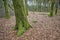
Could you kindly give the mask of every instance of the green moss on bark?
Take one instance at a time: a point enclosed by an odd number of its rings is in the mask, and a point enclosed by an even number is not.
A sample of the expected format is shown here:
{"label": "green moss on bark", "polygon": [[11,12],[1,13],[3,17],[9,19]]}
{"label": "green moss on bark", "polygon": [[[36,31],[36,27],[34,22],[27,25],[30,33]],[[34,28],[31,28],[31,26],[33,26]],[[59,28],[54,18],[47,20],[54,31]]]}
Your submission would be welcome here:
{"label": "green moss on bark", "polygon": [[8,0],[4,0],[4,4],[5,10],[6,15],[5,13],[5,18],[9,19],[10,17],[10,13],[8,4]]}
{"label": "green moss on bark", "polygon": [[54,8],[54,6],[55,2],[53,0],[51,4],[51,8],[50,15],[48,16],[53,16]]}
{"label": "green moss on bark", "polygon": [[29,29],[31,27],[27,19],[27,14],[29,13],[25,10],[27,10],[24,5],[23,0],[12,0],[13,2],[15,13],[16,20],[16,24],[15,28],[18,30],[17,34],[21,36],[25,31],[25,29]]}
{"label": "green moss on bark", "polygon": [[57,15],[58,7],[58,2],[55,2],[55,15]]}

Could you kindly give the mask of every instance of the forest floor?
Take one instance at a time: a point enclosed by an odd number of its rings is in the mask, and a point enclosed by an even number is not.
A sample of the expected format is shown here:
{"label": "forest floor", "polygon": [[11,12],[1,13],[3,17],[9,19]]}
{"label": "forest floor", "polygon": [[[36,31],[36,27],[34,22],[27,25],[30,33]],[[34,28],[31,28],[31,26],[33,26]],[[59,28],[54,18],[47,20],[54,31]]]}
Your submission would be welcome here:
{"label": "forest floor", "polygon": [[16,34],[17,31],[14,31],[13,28],[15,24],[15,23],[14,17],[15,19],[14,15],[11,19],[0,18],[0,40],[60,40],[60,15],[59,14],[55,16],[51,17],[49,17],[45,14],[44,13],[46,12],[40,12],[42,13],[36,12],[32,13],[34,12],[29,12],[28,19],[29,22],[32,26],[32,28],[31,28],[25,32],[22,36],[18,37]]}

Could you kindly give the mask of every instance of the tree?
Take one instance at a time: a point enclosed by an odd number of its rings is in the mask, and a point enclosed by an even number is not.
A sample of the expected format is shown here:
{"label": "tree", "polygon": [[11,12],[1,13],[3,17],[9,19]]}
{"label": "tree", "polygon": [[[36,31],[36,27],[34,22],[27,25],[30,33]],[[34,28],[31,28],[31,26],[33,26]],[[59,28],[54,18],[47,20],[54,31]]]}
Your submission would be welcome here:
{"label": "tree", "polygon": [[2,7],[2,0],[0,0],[0,10]]}
{"label": "tree", "polygon": [[55,15],[57,15],[58,5],[59,1],[58,3],[58,0],[57,1],[55,0]]}
{"label": "tree", "polygon": [[37,4],[37,10],[41,12],[42,10],[42,5],[41,7],[42,0],[36,0]]}
{"label": "tree", "polygon": [[58,4],[58,0],[49,0],[51,3],[50,12],[49,16],[53,16],[55,14],[56,15],[57,14]]}
{"label": "tree", "polygon": [[28,16],[28,6],[27,1],[29,0],[23,0],[24,2],[25,11]]}
{"label": "tree", "polygon": [[18,31],[17,33],[19,37],[20,36],[25,32],[25,28],[26,30],[30,28],[31,26],[28,21],[27,18],[27,16],[28,12],[24,10],[26,10],[28,9],[25,9],[24,2],[24,0],[12,0],[13,2],[14,9],[15,13],[16,21],[15,29],[19,30]]}
{"label": "tree", "polygon": [[55,1],[51,0],[49,0],[51,3],[50,12],[49,16],[53,16],[54,8]]}
{"label": "tree", "polygon": [[10,13],[9,9],[8,0],[3,0],[4,2],[5,11],[6,15],[5,13],[5,18],[9,19],[10,17]]}

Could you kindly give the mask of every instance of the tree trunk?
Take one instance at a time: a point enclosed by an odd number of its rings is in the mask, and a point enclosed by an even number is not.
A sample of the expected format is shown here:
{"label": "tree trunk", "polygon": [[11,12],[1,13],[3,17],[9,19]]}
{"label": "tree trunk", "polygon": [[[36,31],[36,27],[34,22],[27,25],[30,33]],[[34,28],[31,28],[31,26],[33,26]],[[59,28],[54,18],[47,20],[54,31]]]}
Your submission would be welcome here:
{"label": "tree trunk", "polygon": [[27,16],[28,12],[24,10],[26,10],[24,4],[23,0],[12,0],[13,2],[15,13],[16,20],[16,24],[15,28],[19,31],[17,32],[18,36],[20,36],[24,33],[25,29],[29,29],[31,27],[27,19]]}
{"label": "tree trunk", "polygon": [[23,0],[25,5],[25,7],[24,5],[26,13],[28,16],[28,6],[27,1],[29,0]]}
{"label": "tree trunk", "polygon": [[58,5],[58,1],[59,0],[55,1],[55,15],[57,15]]}
{"label": "tree trunk", "polygon": [[6,15],[5,13],[5,18],[9,19],[10,17],[10,13],[8,4],[8,0],[3,0],[4,2],[5,11]]}
{"label": "tree trunk", "polygon": [[51,5],[50,16],[53,16],[54,8],[54,4],[56,3],[52,0],[51,3],[52,1]]}

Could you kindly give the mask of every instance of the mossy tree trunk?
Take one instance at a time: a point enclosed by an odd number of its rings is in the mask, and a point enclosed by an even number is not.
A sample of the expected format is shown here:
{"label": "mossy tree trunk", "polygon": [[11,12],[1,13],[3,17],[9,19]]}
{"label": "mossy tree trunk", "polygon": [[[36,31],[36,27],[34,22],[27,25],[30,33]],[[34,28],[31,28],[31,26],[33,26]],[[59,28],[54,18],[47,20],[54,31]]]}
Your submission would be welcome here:
{"label": "mossy tree trunk", "polygon": [[55,0],[55,15],[57,15],[58,7],[58,0],[57,1]]}
{"label": "mossy tree trunk", "polygon": [[16,20],[16,24],[15,29],[16,29],[19,31],[17,32],[18,36],[20,36],[24,33],[25,29],[29,29],[31,27],[27,19],[27,16],[28,12],[24,10],[26,10],[26,9],[24,5],[24,4],[23,0],[12,0],[13,2],[15,13]]}
{"label": "mossy tree trunk", "polygon": [[9,19],[10,17],[10,13],[9,9],[8,0],[3,0],[4,2],[5,11],[6,15],[5,13],[5,18]]}
{"label": "mossy tree trunk", "polygon": [[37,0],[38,4],[38,11],[42,12],[41,11],[41,3],[42,1],[41,0]]}
{"label": "mossy tree trunk", "polygon": [[52,16],[57,14],[58,4],[58,0],[50,0],[51,3],[50,12],[49,16]]}
{"label": "mossy tree trunk", "polygon": [[53,16],[54,8],[54,6],[55,2],[53,1],[52,0],[51,7],[50,16]]}
{"label": "mossy tree trunk", "polygon": [[28,6],[27,1],[29,0],[22,0],[24,1],[24,5],[27,16],[28,14]]}

